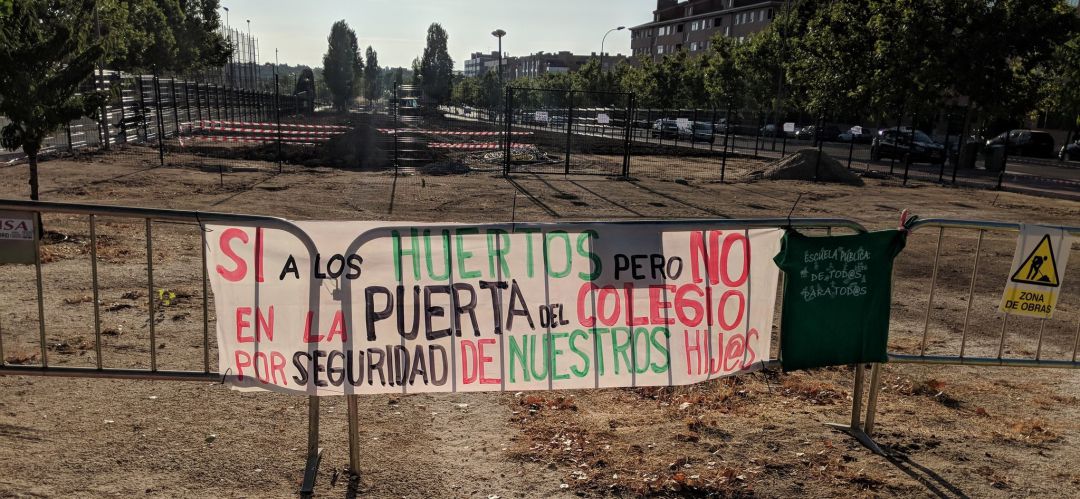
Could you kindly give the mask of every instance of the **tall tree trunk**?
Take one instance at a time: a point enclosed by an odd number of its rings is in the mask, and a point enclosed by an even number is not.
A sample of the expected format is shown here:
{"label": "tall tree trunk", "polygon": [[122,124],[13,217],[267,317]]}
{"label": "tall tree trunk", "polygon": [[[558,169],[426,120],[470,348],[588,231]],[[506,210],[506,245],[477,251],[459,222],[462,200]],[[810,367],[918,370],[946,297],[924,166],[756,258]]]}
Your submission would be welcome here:
{"label": "tall tree trunk", "polygon": [[30,199],[34,201],[39,200],[38,164],[38,151],[35,149],[27,152],[29,163],[29,171],[30,175],[29,179],[30,193]]}

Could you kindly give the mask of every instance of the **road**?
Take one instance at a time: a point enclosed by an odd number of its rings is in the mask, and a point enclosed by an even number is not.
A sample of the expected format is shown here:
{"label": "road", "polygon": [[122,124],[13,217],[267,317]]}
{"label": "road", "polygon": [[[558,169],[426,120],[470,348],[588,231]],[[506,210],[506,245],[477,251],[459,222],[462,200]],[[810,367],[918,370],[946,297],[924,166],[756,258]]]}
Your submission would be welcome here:
{"label": "road", "polygon": [[[1023,192],[1080,200],[1080,162],[1060,162],[1056,160],[1014,157],[1008,157],[1004,175],[1000,175],[1002,187]],[[852,169],[888,174],[903,178],[905,165],[901,159],[872,161],[870,157],[870,145],[835,142],[826,142],[821,148],[843,164],[849,164]],[[799,149],[813,147],[812,141],[780,138],[729,135],[728,140],[729,152],[775,159]],[[724,134],[715,134],[714,143],[654,138],[651,130],[634,129],[632,139],[635,146],[652,144],[723,152]],[[993,189],[998,183],[999,173],[984,170],[981,157],[975,169],[962,169],[956,172],[956,184]],[[935,164],[913,163],[907,175],[914,179],[951,182],[954,174],[951,164],[944,166]],[[575,125],[572,131],[575,136],[598,137],[617,139],[624,137],[625,129],[618,126],[591,125]],[[514,124],[516,129],[528,129],[542,131],[565,131],[565,125],[560,123],[557,127]],[[449,112],[446,118],[490,124],[495,129],[501,129],[502,125]]]}

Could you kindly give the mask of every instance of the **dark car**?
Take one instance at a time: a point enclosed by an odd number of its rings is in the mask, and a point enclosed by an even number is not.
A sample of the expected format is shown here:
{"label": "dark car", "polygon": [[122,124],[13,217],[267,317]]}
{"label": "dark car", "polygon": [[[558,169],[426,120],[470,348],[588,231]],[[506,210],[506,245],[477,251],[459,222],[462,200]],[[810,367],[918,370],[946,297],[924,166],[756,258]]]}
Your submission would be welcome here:
{"label": "dark car", "polygon": [[801,135],[797,135],[797,138],[817,138],[823,141],[836,141],[842,133],[837,125],[826,125],[820,128],[813,125],[804,128],[800,131]]}
{"label": "dark car", "polygon": [[1045,158],[1054,158],[1054,139],[1049,133],[1035,130],[1010,130],[1007,134],[1008,139],[1006,145],[1006,133],[1001,134],[987,141],[986,146],[990,147],[1007,145],[1007,154],[1012,155]]}
{"label": "dark car", "polygon": [[715,135],[713,124],[708,122],[694,122],[690,128],[678,128],[678,134],[680,139],[688,141],[697,142],[713,143]]}
{"label": "dark car", "polygon": [[903,127],[898,130],[897,128],[889,128],[880,130],[871,143],[871,158],[876,161],[886,157],[904,160],[909,157],[912,162],[925,162],[936,163],[944,161],[944,146],[935,142],[926,134],[918,130],[914,130],[914,141],[912,141],[913,136],[911,128]]}
{"label": "dark car", "polygon": [[871,144],[876,134],[872,129],[859,126],[854,126],[838,135],[836,140],[843,142],[851,142],[853,141],[858,144]]}
{"label": "dark car", "polygon": [[1059,160],[1080,161],[1080,138],[1074,142],[1066,145],[1062,147],[1059,153]]}
{"label": "dark car", "polygon": [[666,139],[675,139],[679,137],[680,129],[677,121],[670,119],[662,119],[654,121],[651,134],[653,138]]}

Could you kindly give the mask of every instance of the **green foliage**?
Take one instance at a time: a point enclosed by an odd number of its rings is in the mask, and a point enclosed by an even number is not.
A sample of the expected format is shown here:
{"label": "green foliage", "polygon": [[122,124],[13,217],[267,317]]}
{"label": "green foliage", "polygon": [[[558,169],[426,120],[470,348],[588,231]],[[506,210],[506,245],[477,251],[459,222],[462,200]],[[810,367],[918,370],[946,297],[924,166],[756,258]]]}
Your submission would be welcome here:
{"label": "green foliage", "polygon": [[432,104],[441,105],[449,102],[452,93],[453,79],[453,61],[449,55],[447,46],[448,34],[439,23],[432,23],[428,29],[426,45],[422,56],[418,61],[414,61],[414,73],[419,76],[419,82],[425,96]]}
{"label": "green foliage", "polygon": [[0,146],[13,150],[21,147],[29,159],[31,199],[38,200],[37,156],[44,138],[64,124],[86,115],[94,115],[103,103],[104,95],[96,92],[79,92],[81,84],[91,76],[95,63],[104,54],[101,45],[89,42],[87,27],[92,25],[93,0],[20,0],[0,25],[0,84],[0,114],[11,120],[0,132]]}
{"label": "green foliage", "polygon": [[333,23],[328,40],[328,49],[323,58],[323,75],[330,93],[333,105],[338,111],[345,111],[360,90],[363,67],[356,34],[343,19]]}
{"label": "green foliage", "polygon": [[[96,5],[105,53],[103,64],[109,68],[127,71],[147,71],[156,66],[159,71],[175,73],[217,67],[227,62],[232,49],[220,31],[219,0],[97,0]],[[87,29],[93,29],[92,22]]]}
{"label": "green foliage", "polygon": [[369,102],[378,99],[382,93],[383,84],[381,75],[382,71],[379,65],[376,51],[370,46],[366,50],[366,55],[364,69],[363,73],[364,77],[364,96]]}

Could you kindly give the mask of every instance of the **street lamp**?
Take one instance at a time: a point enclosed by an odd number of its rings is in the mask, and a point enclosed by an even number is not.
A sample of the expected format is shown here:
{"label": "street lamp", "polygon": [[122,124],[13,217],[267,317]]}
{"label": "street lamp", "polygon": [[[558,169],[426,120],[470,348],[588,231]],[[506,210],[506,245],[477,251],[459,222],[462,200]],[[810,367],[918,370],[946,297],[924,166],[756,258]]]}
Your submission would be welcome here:
{"label": "street lamp", "polygon": [[[234,51],[230,51],[228,66],[228,83],[231,89],[233,85],[233,73],[234,67],[232,62],[233,60]],[[222,8],[225,12],[226,20],[226,33],[229,44],[232,45],[232,38],[231,29],[229,21],[229,13],[230,9],[228,7],[222,6]]]}
{"label": "street lamp", "polygon": [[616,31],[624,30],[626,26],[618,26],[620,27],[613,28],[606,33],[605,34],[602,40],[601,50],[600,57],[600,71],[603,72],[604,70],[604,43],[606,42],[606,38],[611,32]]}
{"label": "street lamp", "polygon": [[502,52],[501,42],[502,38],[507,34],[504,30],[498,29],[490,33],[498,39],[498,71],[499,81],[501,85],[503,83]]}

